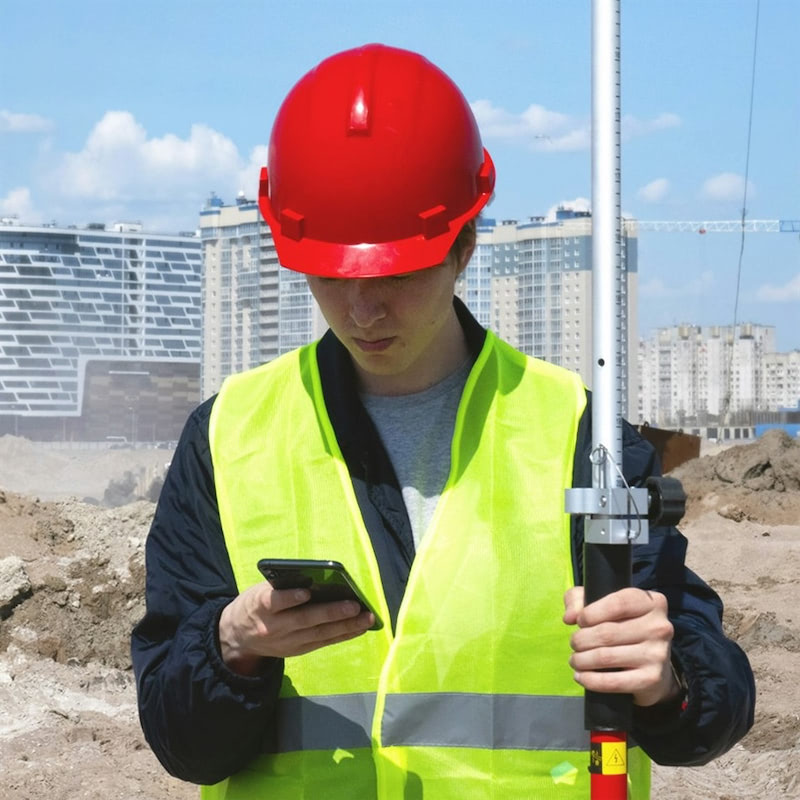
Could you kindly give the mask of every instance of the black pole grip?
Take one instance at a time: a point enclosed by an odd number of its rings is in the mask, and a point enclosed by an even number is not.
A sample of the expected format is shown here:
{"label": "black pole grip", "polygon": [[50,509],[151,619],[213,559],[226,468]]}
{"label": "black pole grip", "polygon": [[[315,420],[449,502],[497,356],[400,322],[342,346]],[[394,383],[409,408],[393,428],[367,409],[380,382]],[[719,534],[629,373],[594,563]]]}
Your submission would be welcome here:
{"label": "black pole grip", "polygon": [[[632,546],[628,544],[603,544],[584,542],[583,561],[585,596],[586,605],[606,595],[631,585],[632,571]],[[632,724],[632,696],[628,694],[618,694],[600,693],[586,690],[585,694],[584,713],[585,729],[597,731],[630,731]]]}

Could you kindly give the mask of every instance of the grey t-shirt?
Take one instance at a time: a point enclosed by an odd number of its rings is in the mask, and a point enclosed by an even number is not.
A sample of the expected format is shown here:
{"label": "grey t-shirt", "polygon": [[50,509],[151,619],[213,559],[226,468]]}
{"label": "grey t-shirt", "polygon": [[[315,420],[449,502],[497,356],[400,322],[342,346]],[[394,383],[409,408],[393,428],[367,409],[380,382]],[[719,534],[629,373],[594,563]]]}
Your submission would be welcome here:
{"label": "grey t-shirt", "polygon": [[458,370],[428,389],[414,394],[394,396],[361,394],[361,400],[376,427],[396,473],[410,520],[415,546],[418,547],[434,513],[439,497],[449,475],[451,456],[451,445],[458,407],[466,381],[472,366],[472,360],[468,359]]}

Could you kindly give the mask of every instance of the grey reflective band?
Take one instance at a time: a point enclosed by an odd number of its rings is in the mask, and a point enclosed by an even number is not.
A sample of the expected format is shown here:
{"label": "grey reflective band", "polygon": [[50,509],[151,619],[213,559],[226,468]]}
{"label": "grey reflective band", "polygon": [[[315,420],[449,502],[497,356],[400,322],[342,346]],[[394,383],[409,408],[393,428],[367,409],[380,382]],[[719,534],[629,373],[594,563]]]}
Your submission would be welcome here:
{"label": "grey reflective band", "polygon": [[[586,751],[589,745],[589,734],[584,728],[584,697],[474,694],[464,693],[418,693],[387,695],[381,729],[381,746],[428,746],[500,749]],[[370,735],[376,700],[374,693],[280,698],[278,705],[278,731],[276,747],[270,752],[348,749],[370,747]]]}
{"label": "grey reflective band", "polygon": [[537,750],[584,751],[589,747],[589,734],[584,728],[584,697],[474,694],[462,693],[391,694],[386,699],[381,736],[382,746],[426,746]]}
{"label": "grey reflective band", "polygon": [[286,752],[304,750],[328,750],[370,747],[372,722],[374,714],[376,698],[374,692],[357,694],[280,698],[277,706],[278,726],[276,748],[269,748],[269,752]]}

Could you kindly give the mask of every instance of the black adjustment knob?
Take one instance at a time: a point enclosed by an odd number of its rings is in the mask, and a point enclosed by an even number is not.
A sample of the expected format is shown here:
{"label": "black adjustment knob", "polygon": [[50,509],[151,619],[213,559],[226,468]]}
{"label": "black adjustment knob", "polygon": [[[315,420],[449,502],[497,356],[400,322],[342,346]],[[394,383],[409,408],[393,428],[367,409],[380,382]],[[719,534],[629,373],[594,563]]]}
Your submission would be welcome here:
{"label": "black adjustment knob", "polygon": [[677,525],[684,515],[686,502],[686,495],[679,480],[669,477],[651,477],[645,480],[645,486],[648,491],[648,520],[652,525],[670,526]]}

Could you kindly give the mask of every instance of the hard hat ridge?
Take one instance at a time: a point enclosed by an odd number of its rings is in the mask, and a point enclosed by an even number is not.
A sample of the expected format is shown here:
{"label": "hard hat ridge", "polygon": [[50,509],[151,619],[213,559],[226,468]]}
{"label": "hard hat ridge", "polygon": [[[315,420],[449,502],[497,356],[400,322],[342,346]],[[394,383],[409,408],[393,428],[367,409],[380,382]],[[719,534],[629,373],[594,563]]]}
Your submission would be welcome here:
{"label": "hard hat ridge", "polygon": [[376,43],[328,57],[297,82],[278,110],[270,140],[268,166],[262,170],[258,204],[272,231],[280,263],[293,270],[331,277],[365,277],[398,274],[441,264],[464,223],[478,214],[492,195],[495,179],[493,162],[481,143],[476,121],[463,94],[445,73],[418,54]]}

